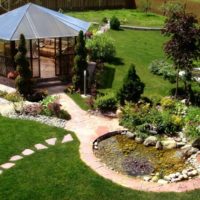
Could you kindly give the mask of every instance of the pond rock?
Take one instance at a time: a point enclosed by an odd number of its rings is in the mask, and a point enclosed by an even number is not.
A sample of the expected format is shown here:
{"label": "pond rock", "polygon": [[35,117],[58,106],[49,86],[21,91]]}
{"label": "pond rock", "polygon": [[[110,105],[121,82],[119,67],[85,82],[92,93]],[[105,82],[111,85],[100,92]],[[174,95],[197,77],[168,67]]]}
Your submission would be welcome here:
{"label": "pond rock", "polygon": [[159,179],[158,182],[159,184],[163,185],[168,183],[168,181],[163,179]]}
{"label": "pond rock", "polygon": [[190,145],[186,145],[182,147],[181,150],[183,154],[184,157],[187,158],[191,156],[193,154],[197,153],[198,151],[198,149],[193,147]]}
{"label": "pond rock", "polygon": [[143,143],[144,139],[139,137],[136,137],[135,140],[137,143]]}
{"label": "pond rock", "polygon": [[200,150],[200,138],[196,139],[192,144],[192,147],[196,148]]}
{"label": "pond rock", "polygon": [[163,148],[164,149],[173,149],[177,147],[177,145],[176,141],[172,139],[168,139],[168,140],[161,141]]}
{"label": "pond rock", "polygon": [[132,133],[128,131],[127,130],[126,135],[129,139],[135,139],[136,135],[135,133]]}
{"label": "pond rock", "polygon": [[163,149],[162,143],[159,141],[157,141],[156,144],[156,149],[161,150]]}
{"label": "pond rock", "polygon": [[153,136],[150,136],[146,138],[143,144],[146,146],[155,146],[158,140],[157,137]]}

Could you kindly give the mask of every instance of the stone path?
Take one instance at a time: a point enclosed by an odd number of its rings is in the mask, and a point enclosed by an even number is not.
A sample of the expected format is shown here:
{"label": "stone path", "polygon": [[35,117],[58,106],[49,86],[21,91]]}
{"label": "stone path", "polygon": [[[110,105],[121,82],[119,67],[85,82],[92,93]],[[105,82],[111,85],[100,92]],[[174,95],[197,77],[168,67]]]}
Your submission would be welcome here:
{"label": "stone path", "polygon": [[[16,155],[12,156],[9,160],[9,162],[5,163],[0,165],[0,175],[3,174],[3,171],[6,170],[13,168],[16,164],[17,161],[29,156],[39,151],[47,149],[51,146],[57,145],[56,144],[57,138],[51,138],[46,140],[45,141],[45,145],[43,144],[35,144],[33,148],[27,149],[24,150],[20,155]],[[73,136],[72,138],[71,134],[68,134],[64,136],[61,143],[65,143],[73,141]],[[48,145],[50,146],[47,146]]]}

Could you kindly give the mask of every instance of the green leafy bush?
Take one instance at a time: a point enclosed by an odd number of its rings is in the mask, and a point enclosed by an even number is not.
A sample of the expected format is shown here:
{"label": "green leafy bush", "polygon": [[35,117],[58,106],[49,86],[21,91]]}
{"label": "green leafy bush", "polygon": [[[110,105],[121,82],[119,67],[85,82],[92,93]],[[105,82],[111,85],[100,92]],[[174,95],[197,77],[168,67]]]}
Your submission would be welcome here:
{"label": "green leafy bush", "polygon": [[117,109],[117,100],[114,94],[108,94],[104,96],[100,96],[100,97],[96,99],[95,104],[95,108],[99,109],[102,112],[106,112],[110,111],[115,112]]}
{"label": "green leafy bush", "polygon": [[119,19],[115,16],[113,16],[110,21],[110,28],[114,30],[119,30],[120,28],[120,23]]}
{"label": "green leafy bush", "polygon": [[124,80],[123,83],[122,87],[120,89],[117,94],[117,98],[122,106],[123,105],[125,104],[125,101],[136,102],[140,99],[142,93],[143,93],[145,85],[144,84],[140,79],[138,75],[136,73],[135,66],[132,64],[130,67],[129,71]]}
{"label": "green leafy bush", "polygon": [[86,46],[89,52],[89,56],[91,60],[96,61],[100,61],[98,60],[105,62],[110,61],[114,58],[116,54],[116,50],[114,44],[113,39],[104,34],[100,35],[96,35],[92,37],[93,38],[87,40]]}
{"label": "green leafy bush", "polygon": [[156,60],[152,62],[149,66],[149,68],[150,72],[156,75],[164,77],[162,78],[166,80],[167,80],[172,83],[175,83],[176,81],[176,72],[172,65],[167,62],[164,60]]}

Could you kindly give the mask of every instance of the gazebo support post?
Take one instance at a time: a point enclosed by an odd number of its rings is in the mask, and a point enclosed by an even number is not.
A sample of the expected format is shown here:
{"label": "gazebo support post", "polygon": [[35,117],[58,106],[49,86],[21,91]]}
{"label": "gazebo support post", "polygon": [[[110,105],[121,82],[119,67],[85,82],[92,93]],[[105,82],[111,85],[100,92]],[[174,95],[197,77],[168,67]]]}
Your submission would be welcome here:
{"label": "gazebo support post", "polygon": [[11,55],[10,53],[11,57],[11,62],[13,66],[14,69],[16,69],[15,58],[14,58],[16,53],[15,42],[16,41],[10,41],[10,51]]}
{"label": "gazebo support post", "polygon": [[30,45],[30,60],[31,70],[33,74],[33,53],[32,44],[32,40],[29,41]]}
{"label": "gazebo support post", "polygon": [[62,38],[59,38],[59,72],[61,76],[62,74]]}

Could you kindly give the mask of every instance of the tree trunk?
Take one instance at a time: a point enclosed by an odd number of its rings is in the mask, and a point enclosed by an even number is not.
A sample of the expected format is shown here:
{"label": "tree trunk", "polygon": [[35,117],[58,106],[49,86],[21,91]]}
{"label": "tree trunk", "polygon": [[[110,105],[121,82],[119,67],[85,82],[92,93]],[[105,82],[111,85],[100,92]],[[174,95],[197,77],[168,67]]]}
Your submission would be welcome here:
{"label": "tree trunk", "polygon": [[175,97],[177,100],[178,95],[178,91],[179,83],[179,69],[177,69],[176,80],[176,88]]}

